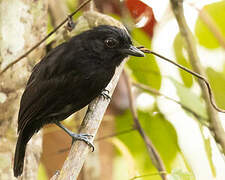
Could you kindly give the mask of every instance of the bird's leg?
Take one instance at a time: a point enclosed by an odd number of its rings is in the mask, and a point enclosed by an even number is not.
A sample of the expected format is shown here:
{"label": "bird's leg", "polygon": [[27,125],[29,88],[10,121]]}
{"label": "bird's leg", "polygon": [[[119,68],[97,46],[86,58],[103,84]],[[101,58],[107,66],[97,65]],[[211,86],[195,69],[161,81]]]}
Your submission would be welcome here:
{"label": "bird's leg", "polygon": [[100,95],[105,99],[110,100],[111,100],[111,97],[107,94],[109,94],[109,90],[105,89],[103,89]]}
{"label": "bird's leg", "polygon": [[87,134],[76,134],[72,132],[65,127],[59,122],[55,122],[56,125],[64,130],[68,135],[72,137],[72,143],[73,145],[74,141],[79,140],[79,141],[83,141],[89,146],[92,148],[92,152],[94,151],[94,147],[93,143],[89,141],[90,140],[88,139],[93,137],[93,135]]}

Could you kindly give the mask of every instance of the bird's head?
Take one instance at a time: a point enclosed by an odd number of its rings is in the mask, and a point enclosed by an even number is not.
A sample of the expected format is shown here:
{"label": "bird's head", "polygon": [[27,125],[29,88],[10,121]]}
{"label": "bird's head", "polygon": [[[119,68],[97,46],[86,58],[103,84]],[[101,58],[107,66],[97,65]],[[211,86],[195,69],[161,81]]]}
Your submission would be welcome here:
{"label": "bird's head", "polygon": [[108,63],[109,59],[114,65],[118,66],[124,58],[130,55],[132,56],[143,57],[144,53],[137,48],[132,44],[131,38],[127,30],[123,29],[113,26],[104,25],[100,25],[90,30],[85,32],[84,34],[87,42],[85,46],[91,50],[96,56],[100,57],[100,61],[101,60]]}

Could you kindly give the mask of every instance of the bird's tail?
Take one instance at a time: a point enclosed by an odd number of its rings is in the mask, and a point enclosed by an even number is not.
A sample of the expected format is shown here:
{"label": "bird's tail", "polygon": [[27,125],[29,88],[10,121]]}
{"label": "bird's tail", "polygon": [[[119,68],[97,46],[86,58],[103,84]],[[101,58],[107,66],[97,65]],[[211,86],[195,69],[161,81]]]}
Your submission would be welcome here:
{"label": "bird's tail", "polygon": [[[35,131],[31,132],[33,131],[27,131],[27,128],[25,127],[26,128],[21,131],[20,131],[16,146],[16,148],[14,158],[14,169],[13,167],[14,172],[14,176],[17,177],[21,175],[23,171],[24,161],[25,154],[26,148],[26,146],[28,142],[33,135]],[[28,134],[26,133],[29,132]]]}

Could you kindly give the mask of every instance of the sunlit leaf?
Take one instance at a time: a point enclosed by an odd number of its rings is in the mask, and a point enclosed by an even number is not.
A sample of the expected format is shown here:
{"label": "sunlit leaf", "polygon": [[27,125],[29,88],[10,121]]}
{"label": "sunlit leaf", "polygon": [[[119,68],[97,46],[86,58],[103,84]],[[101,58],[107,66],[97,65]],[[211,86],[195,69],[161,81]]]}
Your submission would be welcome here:
{"label": "sunlit leaf", "polygon": [[225,68],[223,73],[219,72],[216,71],[211,68],[207,68],[206,73],[207,71],[207,75],[209,79],[209,81],[211,85],[215,99],[216,102],[219,107],[224,109],[225,107]]}
{"label": "sunlit leaf", "polygon": [[207,156],[211,170],[212,173],[215,178],[216,176],[216,171],[215,167],[213,163],[212,156],[212,149],[210,143],[210,139],[209,138],[205,138],[203,137],[205,148]]}
{"label": "sunlit leaf", "polygon": [[180,100],[181,103],[197,114],[205,119],[207,119],[207,114],[205,105],[203,99],[202,99],[194,93],[188,88],[181,84],[173,78],[170,78],[174,84],[176,88],[178,96],[179,96]]}
{"label": "sunlit leaf", "polygon": [[46,170],[42,163],[40,163],[38,170],[38,175],[37,179],[40,180],[48,180],[49,179],[47,175]]}
{"label": "sunlit leaf", "polygon": [[[146,133],[151,139],[161,156],[166,166],[166,168],[169,172],[172,168],[172,163],[176,156],[179,151],[180,151],[177,142],[177,136],[175,131],[173,127],[165,118],[162,114],[151,115],[150,113],[146,112],[139,111],[138,116],[142,126]],[[135,161],[140,169],[139,170],[140,174],[146,174],[150,172],[157,172],[157,171],[152,164],[145,145],[143,140],[137,131],[135,131],[119,136],[119,137],[126,145],[129,149],[135,159]],[[121,131],[128,128],[132,126],[133,122],[130,112],[126,112],[125,114],[116,118],[116,125],[117,131]],[[157,180],[161,178],[156,176],[152,179]]]}
{"label": "sunlit leaf", "polygon": [[[190,69],[191,69],[189,62],[188,62],[183,53],[184,53],[184,43],[182,37],[179,32],[179,34],[177,34],[174,40],[173,45],[175,56],[178,63]],[[179,70],[180,74],[185,86],[190,87],[191,87],[193,83],[193,79],[191,75],[188,73],[180,69]]]}
{"label": "sunlit leaf", "polygon": [[78,5],[79,1],[77,0],[66,0],[66,2],[67,6],[71,13],[72,12],[74,11],[77,6],[78,8]]}
{"label": "sunlit leaf", "polygon": [[[158,65],[157,64],[154,57],[151,55],[147,55],[144,57],[134,57],[132,56],[128,62],[128,66],[131,70],[132,72],[132,76],[139,82],[148,85],[157,89],[159,89],[161,85],[161,77]],[[132,32],[133,39],[138,42],[139,45],[143,45],[148,48],[150,48],[150,46],[151,42],[149,38],[144,32],[139,29],[134,29]]]}
{"label": "sunlit leaf", "polygon": [[177,135],[175,130],[170,122],[166,120],[164,116],[162,114],[158,113],[154,115],[150,114],[151,113],[139,111],[138,116],[143,127],[143,128],[154,144],[156,148],[160,154],[164,162],[169,166],[167,168],[170,172],[170,167],[169,163],[174,159],[177,154],[179,150],[179,149],[177,141]]}
{"label": "sunlit leaf", "polygon": [[195,179],[194,176],[193,176],[188,172],[184,171],[180,169],[173,169],[172,172],[169,177],[168,180],[193,180]]}
{"label": "sunlit leaf", "polygon": [[[219,47],[219,44],[217,40],[212,33],[201,19],[202,18],[198,18],[195,28],[195,33],[197,37],[200,44],[208,48],[215,48]],[[219,2],[213,3],[204,7],[204,10],[211,16],[217,26],[213,28],[217,28],[222,32],[224,39],[225,37],[225,25],[224,21],[225,17],[225,1],[221,1]]]}
{"label": "sunlit leaf", "polygon": [[126,163],[128,168],[128,173],[130,178],[135,176],[138,175],[138,174],[133,156],[132,155],[129,150],[123,142],[119,139],[115,137],[111,139],[111,141],[119,151],[122,155],[125,160]]}

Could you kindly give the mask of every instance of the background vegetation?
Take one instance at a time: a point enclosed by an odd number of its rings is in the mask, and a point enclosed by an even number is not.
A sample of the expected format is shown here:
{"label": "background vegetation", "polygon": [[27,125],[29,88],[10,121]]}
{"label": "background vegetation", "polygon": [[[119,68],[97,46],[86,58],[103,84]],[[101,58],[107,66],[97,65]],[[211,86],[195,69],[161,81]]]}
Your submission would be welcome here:
{"label": "background vegetation", "polygon": [[[162,174],[166,173],[167,180],[220,180],[225,179],[225,166],[224,155],[225,151],[215,136],[215,129],[212,130],[211,119],[206,102],[202,95],[202,89],[195,77],[152,55],[147,55],[143,58],[131,57],[125,66],[125,71],[122,75],[103,120],[95,142],[96,151],[90,154],[80,174],[79,180],[120,180],[129,179],[158,180],[162,179]],[[95,0],[96,11],[107,14],[123,22],[130,32],[136,46],[142,45],[164,56],[169,58],[192,70],[192,65],[189,58],[185,39],[180,32],[169,1],[125,0],[126,1]],[[194,42],[197,48],[197,54],[200,60],[201,67],[206,73],[207,78],[211,84],[216,103],[220,108],[225,109],[225,25],[225,1],[195,0],[183,2],[186,21],[193,34]],[[67,155],[71,140],[66,134],[53,125],[44,128],[43,139],[43,151],[38,172],[38,180],[46,180],[51,178],[56,170],[60,170]],[[160,172],[156,164],[150,157],[143,139],[135,128],[130,106],[125,72],[129,77],[132,84],[132,91],[137,110],[138,118],[144,131],[155,147],[165,167],[166,172]],[[56,0],[48,2],[48,26],[48,33],[82,2],[75,0]],[[64,121],[65,125],[76,132],[85,111],[84,109]],[[62,33],[61,32],[48,40],[48,49],[55,46],[53,42],[58,40]],[[216,113],[220,122],[225,127],[225,115],[221,113]],[[74,22],[82,14],[81,10],[74,18]]]}

